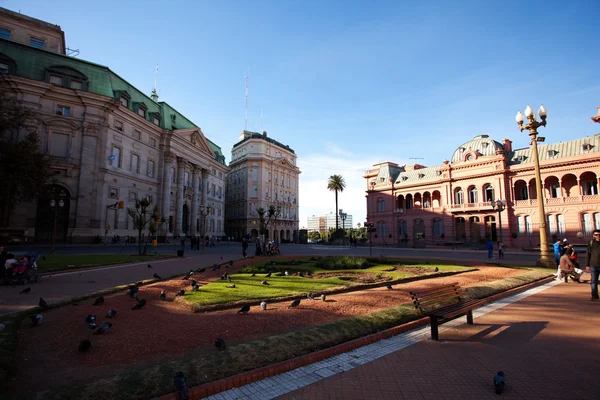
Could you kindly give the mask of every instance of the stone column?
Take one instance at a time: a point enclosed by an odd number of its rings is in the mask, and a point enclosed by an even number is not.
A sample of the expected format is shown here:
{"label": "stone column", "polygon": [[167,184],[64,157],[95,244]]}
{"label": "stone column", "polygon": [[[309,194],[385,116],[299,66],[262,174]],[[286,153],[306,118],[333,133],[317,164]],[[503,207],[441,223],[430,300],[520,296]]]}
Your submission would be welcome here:
{"label": "stone column", "polygon": [[[204,211],[206,214],[206,208],[208,204],[207,194],[208,192],[208,169],[202,168],[201,171],[203,189],[202,194],[202,201],[201,203],[204,207]],[[204,240],[204,234],[209,230],[204,226],[209,222],[208,216],[202,218],[201,228],[201,232],[202,240]]]}
{"label": "stone column", "polygon": [[[101,123],[84,121],[83,126],[81,148],[74,151],[73,155],[76,159],[76,151],[80,150],[79,176],[73,199],[71,197],[69,223],[74,219],[74,229],[72,233],[72,241],[78,241],[76,237],[82,237],[81,241],[88,243],[87,239],[96,234],[103,235],[106,222],[103,214],[98,210],[103,210],[109,194],[105,190],[104,174],[99,173],[99,169],[106,167],[98,161],[105,146],[99,146],[100,136],[107,130]],[[96,166],[97,161],[100,167]]]}
{"label": "stone column", "polygon": [[174,232],[175,236],[180,236],[182,232],[182,219],[183,215],[184,193],[184,176],[186,161],[181,157],[177,157],[177,182],[176,205],[175,230]]}
{"label": "stone column", "polygon": [[[173,182],[170,181],[170,170],[173,162],[175,158],[172,153],[167,153],[164,155],[163,178],[161,183],[162,193],[162,202],[161,207],[162,213],[162,217],[166,219],[168,224],[170,214],[171,192],[171,186]],[[167,230],[168,233],[168,227]]]}
{"label": "stone column", "polygon": [[198,211],[199,203],[198,205],[199,195],[199,183],[198,179],[199,175],[199,167],[196,165],[192,165],[192,171],[193,169],[192,177],[192,181],[193,193],[191,209],[191,232],[192,236],[197,236],[198,233],[196,228],[197,228],[196,222],[198,218]]}

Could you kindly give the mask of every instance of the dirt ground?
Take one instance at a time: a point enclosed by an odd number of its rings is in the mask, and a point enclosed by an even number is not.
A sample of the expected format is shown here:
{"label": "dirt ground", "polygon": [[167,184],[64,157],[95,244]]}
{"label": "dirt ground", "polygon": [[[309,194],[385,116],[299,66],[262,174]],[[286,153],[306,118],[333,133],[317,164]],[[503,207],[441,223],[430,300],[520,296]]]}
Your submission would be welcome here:
{"label": "dirt ground", "polygon": [[[248,315],[237,315],[236,310],[230,310],[193,314],[187,304],[172,300],[179,289],[192,290],[187,280],[172,280],[141,287],[137,297],[147,299],[148,303],[142,310],[131,310],[136,301],[123,292],[105,297],[105,305],[93,307],[94,298],[74,306],[66,306],[43,313],[43,323],[33,328],[24,322],[18,334],[18,350],[19,354],[18,377],[11,385],[11,393],[24,395],[23,388],[32,388],[36,391],[50,389],[78,381],[116,374],[138,366],[151,364],[180,356],[188,351],[214,351],[214,339],[221,336],[230,345],[311,326],[321,325],[349,317],[361,315],[411,301],[407,291],[456,282],[465,287],[521,274],[523,270],[484,266],[478,270],[448,277],[434,278],[395,286],[393,290],[382,288],[332,295],[327,302],[303,300],[298,309],[288,309],[289,302],[269,304],[266,312],[254,306]],[[98,326],[106,320],[114,324],[108,333],[96,336],[84,321],[87,314],[96,314]],[[205,283],[219,277],[225,269],[193,275],[198,282]],[[92,350],[87,353],[78,353],[78,344],[84,338],[92,341]],[[104,318],[110,308],[117,309],[117,316],[112,319]],[[160,290],[166,290],[169,301],[159,301]],[[234,272],[243,266],[239,263],[228,271]]]}

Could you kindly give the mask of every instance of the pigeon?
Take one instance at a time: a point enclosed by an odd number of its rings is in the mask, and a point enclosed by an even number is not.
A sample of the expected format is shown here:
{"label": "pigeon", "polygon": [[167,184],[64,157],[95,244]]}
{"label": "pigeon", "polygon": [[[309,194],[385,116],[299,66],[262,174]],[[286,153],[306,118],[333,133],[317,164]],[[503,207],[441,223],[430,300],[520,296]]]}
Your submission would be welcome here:
{"label": "pigeon", "polygon": [[26,294],[30,292],[31,291],[31,287],[28,287],[24,289],[19,293],[22,294]]}
{"label": "pigeon", "polygon": [[233,280],[231,278],[228,274],[227,279],[227,281],[230,282]]}
{"label": "pigeon", "polygon": [[198,285],[194,285],[193,287],[192,285],[192,291],[195,292],[199,290],[199,286]]}
{"label": "pigeon", "polygon": [[145,305],[147,301],[144,299],[140,299],[132,308],[132,310],[137,310],[142,309]]}
{"label": "pigeon", "polygon": [[220,258],[221,262],[223,259],[223,257],[221,255]]}
{"label": "pigeon", "polygon": [[261,283],[261,284],[266,285],[270,285],[266,280],[262,280]]}
{"label": "pigeon", "polygon": [[159,280],[162,279],[158,274],[154,273],[153,276],[154,278]]}
{"label": "pigeon", "polygon": [[112,323],[110,322],[105,322],[92,334],[96,335],[106,333],[112,327]]}
{"label": "pigeon", "polygon": [[202,273],[206,271],[206,268],[197,268],[195,272],[198,273]]}
{"label": "pigeon", "polygon": [[264,276],[266,277],[271,277],[272,272],[270,271],[269,273]]}
{"label": "pigeon", "polygon": [[312,277],[312,273],[309,271],[307,271],[307,276]]}
{"label": "pigeon", "polygon": [[285,276],[289,276],[289,272],[287,270],[284,272]]}
{"label": "pigeon", "polygon": [[137,282],[136,283],[137,288],[138,287],[143,285],[143,281],[139,281]]}
{"label": "pigeon", "polygon": [[29,317],[31,320],[31,325],[34,326],[41,324],[43,318],[41,314],[35,314],[37,315],[32,315]]}
{"label": "pigeon", "polygon": [[297,276],[302,277],[304,277],[304,273],[303,272],[299,272],[298,271]]}
{"label": "pigeon", "polygon": [[309,293],[308,292],[307,297],[309,300],[314,300],[315,296],[313,293]]}
{"label": "pigeon", "polygon": [[235,284],[232,284],[230,285],[225,286],[228,288],[236,288]]}
{"label": "pigeon", "polygon": [[498,372],[494,378],[495,393],[500,395],[503,391],[505,386],[505,379],[504,372],[502,371],[498,371]]}
{"label": "pigeon", "polygon": [[225,272],[223,275],[226,277],[229,275],[228,272]]}
{"label": "pigeon", "polygon": [[219,265],[215,263],[214,266],[214,268],[219,269],[220,269],[220,265]]}
{"label": "pigeon", "polygon": [[229,262],[230,266],[233,266],[234,262],[235,261],[231,260]]}
{"label": "pigeon", "polygon": [[225,350],[226,344],[225,346],[225,342],[222,338],[218,337],[215,341],[215,346],[219,351],[224,350]]}
{"label": "pigeon", "polygon": [[326,301],[326,295],[324,294],[321,295],[321,300],[324,301]]}
{"label": "pigeon", "polygon": [[108,318],[112,318],[116,316],[117,315],[117,311],[115,309],[111,309],[109,310],[108,311],[106,317]]}
{"label": "pigeon", "polygon": [[250,305],[249,303],[245,303],[237,313],[237,314],[244,313],[242,314],[247,314],[250,310]]}
{"label": "pigeon", "polygon": [[93,314],[88,314],[85,319],[85,322],[89,324],[90,323],[94,322],[94,324],[96,320],[96,316]]}
{"label": "pigeon", "polygon": [[179,398],[182,400],[188,400],[188,388],[186,379],[183,372],[181,371],[180,371],[175,374],[174,379],[174,385],[176,389],[181,395]]}
{"label": "pigeon", "polygon": [[434,270],[434,272],[439,272],[439,268],[437,266]]}
{"label": "pigeon", "polygon": [[391,283],[390,282],[386,282],[385,284],[387,288],[387,289],[392,290],[393,288]]}
{"label": "pigeon", "polygon": [[191,286],[197,286],[197,281],[193,279],[191,281]]}
{"label": "pigeon", "polygon": [[217,269],[215,265],[211,270],[212,271],[216,271]]}
{"label": "pigeon", "polygon": [[276,263],[273,259],[273,261],[271,261],[271,265],[276,265]]}
{"label": "pigeon", "polygon": [[189,273],[185,275],[184,275],[182,279],[183,280],[188,280],[190,276]]}
{"label": "pigeon", "polygon": [[134,286],[130,286],[129,288],[129,292],[128,293],[129,297],[137,299],[137,294],[139,291],[139,289],[138,288]]}
{"label": "pigeon", "polygon": [[96,298],[93,304],[95,306],[103,305],[104,303],[104,299],[101,295],[100,297]]}
{"label": "pigeon", "polygon": [[255,277],[256,275],[257,274],[253,273],[252,272],[251,277]]}
{"label": "pigeon", "polygon": [[45,309],[49,308],[49,307],[47,303],[44,299],[40,297],[39,303],[39,307],[43,309]]}
{"label": "pigeon", "polygon": [[287,307],[289,308],[297,308],[300,304],[300,299],[297,299],[293,301],[290,306]]}
{"label": "pigeon", "polygon": [[88,323],[88,327],[91,329],[96,329],[97,327],[97,325],[95,321],[93,322]]}
{"label": "pigeon", "polygon": [[226,268],[230,268],[231,265],[230,264],[226,264],[225,267]]}
{"label": "pigeon", "polygon": [[184,296],[185,292],[185,291],[186,290],[182,289],[178,291],[176,295],[177,296]]}
{"label": "pigeon", "polygon": [[296,261],[294,260],[293,259],[291,263],[293,264],[291,265],[296,265]]}
{"label": "pigeon", "polygon": [[264,311],[267,309],[267,303],[264,301],[263,300],[260,304],[261,309]]}
{"label": "pigeon", "polygon": [[147,264],[147,268],[151,268],[153,267],[149,264]]}
{"label": "pigeon", "polygon": [[89,351],[92,345],[90,340],[86,339],[80,342],[78,348],[79,352],[85,352]]}
{"label": "pigeon", "polygon": [[166,300],[166,294],[164,290],[162,290],[159,296],[160,300]]}

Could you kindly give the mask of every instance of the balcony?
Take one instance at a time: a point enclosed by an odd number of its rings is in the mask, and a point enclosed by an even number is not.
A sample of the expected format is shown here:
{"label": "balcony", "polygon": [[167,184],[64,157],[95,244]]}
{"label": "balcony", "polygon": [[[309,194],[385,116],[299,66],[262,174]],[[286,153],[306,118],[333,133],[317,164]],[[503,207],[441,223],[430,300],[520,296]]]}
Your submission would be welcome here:
{"label": "balcony", "polygon": [[48,155],[49,161],[53,164],[72,164],[73,162],[72,158],[68,156],[64,157],[62,156]]}
{"label": "balcony", "polygon": [[[600,203],[600,195],[576,195],[576,196],[549,198],[545,198],[545,205],[551,205],[574,204],[592,203],[596,204]],[[530,199],[526,200],[516,200],[514,205],[516,208],[521,207],[526,207],[537,206],[537,199]]]}
{"label": "balcony", "polygon": [[453,204],[447,207],[453,212],[466,212],[478,210],[491,210],[492,208],[490,202],[479,202],[475,203]]}

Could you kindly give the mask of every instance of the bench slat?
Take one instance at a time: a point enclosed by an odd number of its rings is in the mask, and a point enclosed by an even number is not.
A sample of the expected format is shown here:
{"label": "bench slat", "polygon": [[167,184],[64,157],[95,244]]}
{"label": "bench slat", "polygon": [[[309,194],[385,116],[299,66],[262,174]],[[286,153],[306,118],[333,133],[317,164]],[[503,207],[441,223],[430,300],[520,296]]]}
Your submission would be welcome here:
{"label": "bench slat", "polygon": [[445,288],[444,290],[435,292],[436,293],[429,293],[424,295],[411,293],[411,296],[413,299],[420,300],[431,298],[443,297],[449,295],[449,294],[462,293],[462,290],[455,288]]}
{"label": "bench slat", "polygon": [[477,300],[468,300],[470,301],[456,303],[434,310],[429,314],[444,318],[454,315],[459,314],[464,311],[471,309],[478,306],[483,301]]}
{"label": "bench slat", "polygon": [[452,290],[454,291],[443,292],[445,293],[439,293],[435,295],[424,296],[416,298],[412,298],[415,300],[421,302],[425,302],[433,300],[439,299],[440,301],[446,299],[450,299],[454,297],[462,297],[463,293],[462,291],[458,291]]}
{"label": "bench slat", "polygon": [[458,284],[454,283],[454,284],[445,285],[434,288],[421,291],[410,291],[409,293],[413,296],[420,297],[425,296],[439,292],[441,292],[445,291],[449,289],[460,289],[460,287]]}

